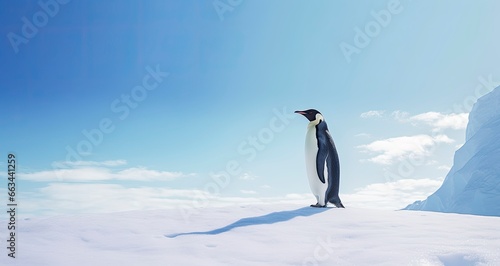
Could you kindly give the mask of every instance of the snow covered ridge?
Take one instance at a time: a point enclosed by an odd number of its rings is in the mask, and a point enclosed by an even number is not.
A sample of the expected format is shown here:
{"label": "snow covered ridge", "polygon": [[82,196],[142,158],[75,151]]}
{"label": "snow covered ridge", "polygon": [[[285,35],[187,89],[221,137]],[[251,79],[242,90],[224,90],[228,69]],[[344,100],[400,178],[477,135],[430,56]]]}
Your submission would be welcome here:
{"label": "snow covered ridge", "polygon": [[[146,265],[150,266],[205,265],[262,265],[269,266],[296,265],[392,265],[429,266],[500,265],[500,217],[492,217],[426,212],[376,210],[349,208],[344,209],[330,208],[312,208],[294,204],[267,204],[269,205],[236,206],[217,208],[205,208],[202,212],[194,214],[188,222],[175,209],[98,214],[87,214],[41,218],[23,219],[19,221],[18,255],[14,260],[4,253],[0,258],[0,265],[35,266],[89,266],[121,265],[125,266]],[[0,235],[4,235],[5,229],[2,225]]]}
{"label": "snow covered ridge", "polygon": [[469,122],[467,127],[465,144],[455,153],[454,164],[440,188],[433,194],[423,201],[418,201],[406,207],[405,210],[420,210],[494,216],[500,216],[500,86],[496,89],[480,98],[474,106],[469,116]]}

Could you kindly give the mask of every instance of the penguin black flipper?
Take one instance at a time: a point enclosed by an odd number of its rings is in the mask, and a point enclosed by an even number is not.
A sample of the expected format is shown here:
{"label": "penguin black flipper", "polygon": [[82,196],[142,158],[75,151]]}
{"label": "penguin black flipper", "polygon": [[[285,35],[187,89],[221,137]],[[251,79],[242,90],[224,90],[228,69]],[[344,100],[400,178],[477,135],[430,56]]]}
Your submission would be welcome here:
{"label": "penguin black flipper", "polygon": [[328,140],[327,134],[324,134],[328,131],[328,127],[325,121],[320,121],[316,126],[316,138],[318,141],[318,153],[316,156],[316,170],[318,173],[319,180],[324,184],[325,182],[325,165],[329,168],[327,165],[327,159],[331,149],[329,144],[330,140]]}
{"label": "penguin black flipper", "polygon": [[325,172],[324,170],[326,163],[327,158],[329,154],[329,149],[327,143],[328,140],[324,137],[323,136],[325,135],[320,133],[321,128],[320,125],[322,125],[326,126],[326,122],[321,122],[316,126],[317,137],[316,135],[318,142],[318,150],[316,158],[316,166],[317,174],[320,180],[324,185],[325,183],[325,178],[324,176]]}

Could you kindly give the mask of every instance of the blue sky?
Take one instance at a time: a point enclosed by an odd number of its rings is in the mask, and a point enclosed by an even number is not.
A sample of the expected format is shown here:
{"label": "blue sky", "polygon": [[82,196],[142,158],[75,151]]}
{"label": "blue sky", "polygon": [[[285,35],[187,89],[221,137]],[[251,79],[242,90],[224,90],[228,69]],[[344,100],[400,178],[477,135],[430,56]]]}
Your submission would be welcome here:
{"label": "blue sky", "polygon": [[[0,12],[1,30],[0,52],[2,80],[0,149],[4,154],[15,152],[19,159],[19,193],[27,215],[157,208],[196,204],[196,195],[210,199],[206,204],[292,200],[312,201],[305,175],[303,144],[307,122],[304,118],[292,114],[294,110],[316,108],[324,114],[338,148],[342,164],[341,191],[346,205],[363,206],[371,202],[373,206],[393,208],[396,201],[423,198],[435,190],[451,165],[453,153],[464,141],[465,124],[472,102],[500,82],[498,45],[500,4],[495,1],[473,3],[449,1],[317,1],[193,1],[56,1],[42,0],[49,7],[44,9],[37,1],[8,2]],[[347,44],[358,51],[347,56],[342,49]],[[228,166],[233,170],[228,182],[221,176]],[[26,21],[33,23],[36,34],[25,27]],[[68,150],[74,150],[79,157],[68,157]],[[94,132],[94,141],[81,132]],[[157,87],[149,90],[141,88],[145,83]],[[107,132],[95,133],[102,123]],[[359,47],[360,33],[366,35]]]}

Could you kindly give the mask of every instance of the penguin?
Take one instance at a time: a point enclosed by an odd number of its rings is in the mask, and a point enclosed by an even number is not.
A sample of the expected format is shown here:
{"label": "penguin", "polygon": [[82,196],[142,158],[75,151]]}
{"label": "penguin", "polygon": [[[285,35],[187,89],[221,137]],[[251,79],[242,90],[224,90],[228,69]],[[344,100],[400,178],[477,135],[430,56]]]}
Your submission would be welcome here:
{"label": "penguin", "polygon": [[312,191],[318,202],[310,207],[326,207],[328,202],[333,204],[338,208],[344,208],[339,196],[340,172],[340,164],[338,154],[335,145],[323,116],[320,112],[314,109],[310,109],[303,111],[295,111],[295,113],[303,115],[310,121],[307,127],[307,131],[305,143],[305,150],[306,168],[310,187]]}

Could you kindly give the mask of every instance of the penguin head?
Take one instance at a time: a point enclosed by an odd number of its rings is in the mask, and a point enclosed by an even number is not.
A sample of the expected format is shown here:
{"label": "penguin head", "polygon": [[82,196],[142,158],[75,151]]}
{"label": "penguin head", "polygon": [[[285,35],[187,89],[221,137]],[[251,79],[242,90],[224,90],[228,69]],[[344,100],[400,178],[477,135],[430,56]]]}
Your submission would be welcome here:
{"label": "penguin head", "polygon": [[310,122],[317,121],[318,123],[322,120],[324,120],[324,119],[321,113],[318,111],[314,109],[307,109],[309,110],[301,111],[296,111],[294,112],[305,116]]}

